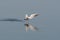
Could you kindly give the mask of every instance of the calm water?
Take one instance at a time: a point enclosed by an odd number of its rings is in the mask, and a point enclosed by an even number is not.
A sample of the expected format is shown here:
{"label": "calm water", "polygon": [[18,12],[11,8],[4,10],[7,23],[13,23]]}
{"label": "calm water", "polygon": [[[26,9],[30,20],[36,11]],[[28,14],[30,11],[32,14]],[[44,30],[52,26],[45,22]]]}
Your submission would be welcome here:
{"label": "calm water", "polygon": [[25,25],[24,27],[25,22],[0,22],[0,40],[60,40],[60,0],[0,0],[0,19],[11,18],[15,18],[22,19],[23,20],[25,16],[25,14],[29,14],[29,15],[36,12],[36,13],[40,13],[41,15],[37,17],[32,20],[30,20],[30,24],[32,24],[32,25],[37,27],[38,29],[39,27],[39,31],[34,31],[36,32],[29,30],[27,33],[25,30]]}

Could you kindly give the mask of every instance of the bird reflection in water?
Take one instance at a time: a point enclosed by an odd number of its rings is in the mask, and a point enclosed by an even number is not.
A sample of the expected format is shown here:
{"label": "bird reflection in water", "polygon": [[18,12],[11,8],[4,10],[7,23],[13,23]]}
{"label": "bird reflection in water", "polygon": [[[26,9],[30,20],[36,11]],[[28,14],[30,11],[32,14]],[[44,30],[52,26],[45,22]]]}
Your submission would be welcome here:
{"label": "bird reflection in water", "polygon": [[37,29],[39,28],[35,27],[32,25],[28,23],[29,24],[24,24],[26,28],[26,33],[30,28],[30,30],[35,31],[39,30]]}
{"label": "bird reflection in water", "polygon": [[29,17],[26,13],[25,19],[23,20],[15,19],[14,18],[2,19],[0,21],[6,21],[17,22],[24,22],[24,20],[25,20],[26,24],[24,24],[26,27],[26,33],[29,29],[33,31],[39,30],[38,29],[38,28],[33,26],[27,22],[30,22],[28,20],[32,19],[39,15],[40,14],[34,13],[33,15],[32,13]]}

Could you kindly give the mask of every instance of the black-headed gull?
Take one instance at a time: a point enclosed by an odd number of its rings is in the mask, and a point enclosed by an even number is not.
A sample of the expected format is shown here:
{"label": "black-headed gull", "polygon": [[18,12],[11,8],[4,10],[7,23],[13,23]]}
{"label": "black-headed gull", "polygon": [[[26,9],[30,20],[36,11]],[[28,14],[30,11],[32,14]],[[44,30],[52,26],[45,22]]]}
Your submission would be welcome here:
{"label": "black-headed gull", "polygon": [[33,19],[35,17],[39,15],[40,14],[34,13],[35,14],[31,14],[29,17],[27,13],[24,20],[26,20]]}
{"label": "black-headed gull", "polygon": [[[1,19],[0,21],[14,21],[19,22],[23,22],[23,20],[21,20],[12,18],[8,18],[6,19]],[[29,17],[26,13],[25,19],[24,20],[28,20],[33,18],[39,15],[40,14],[35,13],[33,15],[32,13]],[[29,22],[27,21],[26,21],[27,23]]]}

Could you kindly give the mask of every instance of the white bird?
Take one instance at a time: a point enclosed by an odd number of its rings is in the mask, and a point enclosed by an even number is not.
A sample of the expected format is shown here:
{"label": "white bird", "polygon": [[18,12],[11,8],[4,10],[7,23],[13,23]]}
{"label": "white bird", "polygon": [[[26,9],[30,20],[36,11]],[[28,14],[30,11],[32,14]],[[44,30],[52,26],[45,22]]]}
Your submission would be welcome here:
{"label": "white bird", "polygon": [[25,24],[26,28],[26,33],[30,28],[33,32],[34,31],[38,30],[38,28],[34,27],[30,24]]}
{"label": "white bird", "polygon": [[[23,20],[16,19],[12,18],[8,18],[6,19],[1,19],[0,21],[12,21],[13,22],[14,21],[19,22],[23,22]],[[40,14],[38,14],[34,13],[36,14],[31,14],[31,16],[28,16],[27,13],[24,20],[28,20],[33,18],[39,15]],[[28,23],[28,21],[25,22]]]}
{"label": "white bird", "polygon": [[40,14],[33,13],[35,14],[31,14],[29,17],[27,13],[24,20],[27,20],[32,19]]}

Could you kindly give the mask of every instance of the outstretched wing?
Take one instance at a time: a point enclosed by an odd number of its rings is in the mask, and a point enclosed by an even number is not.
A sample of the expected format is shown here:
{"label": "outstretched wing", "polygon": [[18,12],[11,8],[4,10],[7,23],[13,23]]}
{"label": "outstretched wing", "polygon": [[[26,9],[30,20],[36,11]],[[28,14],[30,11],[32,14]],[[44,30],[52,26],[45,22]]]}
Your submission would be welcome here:
{"label": "outstretched wing", "polygon": [[33,14],[29,17],[27,18],[31,19],[39,15],[40,14]]}
{"label": "outstretched wing", "polygon": [[28,15],[26,13],[25,19],[29,18],[28,17]]}

